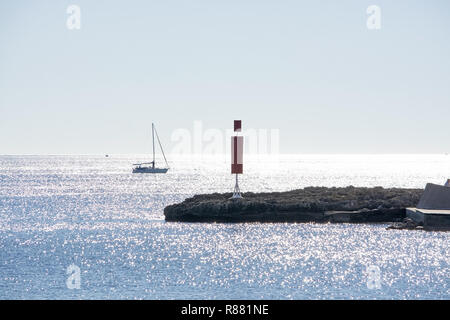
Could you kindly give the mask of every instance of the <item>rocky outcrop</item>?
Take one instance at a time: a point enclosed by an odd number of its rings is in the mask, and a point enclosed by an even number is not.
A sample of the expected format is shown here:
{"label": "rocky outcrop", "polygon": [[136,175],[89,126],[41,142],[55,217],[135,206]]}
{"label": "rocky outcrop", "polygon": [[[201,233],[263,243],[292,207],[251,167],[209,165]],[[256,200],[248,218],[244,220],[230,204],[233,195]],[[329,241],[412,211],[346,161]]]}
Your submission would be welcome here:
{"label": "rocky outcrop", "polygon": [[167,206],[164,210],[165,220],[170,221],[213,222],[250,222],[254,221],[265,222],[352,222],[360,223],[369,222],[401,222],[405,217],[405,208],[415,206],[418,202],[423,191],[422,189],[408,189],[392,188],[386,189],[381,187],[367,188],[349,186],[344,188],[309,187],[285,192],[261,193],[243,193],[243,199],[230,201],[231,193],[220,194],[216,193],[212,194],[197,195],[178,204]]}
{"label": "rocky outcrop", "polygon": [[423,229],[423,228],[422,224],[419,223],[410,218],[406,218],[402,220],[404,221],[394,223],[385,229],[398,229],[400,230],[405,229],[409,230],[418,229]]}

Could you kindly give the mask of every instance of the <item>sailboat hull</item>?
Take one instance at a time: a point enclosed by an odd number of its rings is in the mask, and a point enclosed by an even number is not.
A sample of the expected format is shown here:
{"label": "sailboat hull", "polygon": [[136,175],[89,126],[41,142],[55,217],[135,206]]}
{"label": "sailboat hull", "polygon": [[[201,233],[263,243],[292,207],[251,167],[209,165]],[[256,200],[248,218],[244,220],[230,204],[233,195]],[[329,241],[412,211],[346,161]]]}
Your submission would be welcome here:
{"label": "sailboat hull", "polygon": [[161,168],[143,167],[135,167],[137,168],[133,168],[133,173],[166,173],[168,170],[168,168]]}

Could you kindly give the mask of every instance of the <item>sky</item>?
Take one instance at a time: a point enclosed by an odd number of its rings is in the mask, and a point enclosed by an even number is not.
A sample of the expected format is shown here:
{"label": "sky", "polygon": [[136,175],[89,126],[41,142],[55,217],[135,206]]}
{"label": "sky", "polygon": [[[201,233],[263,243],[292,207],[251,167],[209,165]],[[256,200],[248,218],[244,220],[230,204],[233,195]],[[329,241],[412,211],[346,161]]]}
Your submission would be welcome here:
{"label": "sky", "polygon": [[[173,136],[181,127],[192,132],[195,121],[201,121],[203,129],[231,129],[233,119],[242,119],[244,128],[279,129],[279,151],[285,153],[450,153],[450,1],[314,0],[239,0],[97,1],[75,0],[16,0],[0,2],[0,154],[97,154],[145,153],[151,151],[150,138],[151,123],[156,122],[159,135],[168,153],[174,145]],[[67,29],[67,6],[78,5],[81,11],[81,29]],[[369,30],[366,24],[369,15],[366,11],[371,4],[381,8],[381,29]]]}

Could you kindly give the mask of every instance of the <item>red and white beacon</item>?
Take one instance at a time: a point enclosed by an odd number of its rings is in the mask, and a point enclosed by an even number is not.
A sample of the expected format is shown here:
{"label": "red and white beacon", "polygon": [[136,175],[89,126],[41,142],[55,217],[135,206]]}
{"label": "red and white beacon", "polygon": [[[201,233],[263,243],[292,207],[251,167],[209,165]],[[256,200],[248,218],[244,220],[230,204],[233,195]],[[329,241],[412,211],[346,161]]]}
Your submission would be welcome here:
{"label": "red and white beacon", "polygon": [[242,131],[242,125],[241,120],[234,120],[234,132],[237,134],[231,138],[231,173],[236,175],[235,185],[233,194],[231,199],[240,199],[242,198],[239,187],[238,182],[238,175],[243,173],[243,136],[236,135]]}

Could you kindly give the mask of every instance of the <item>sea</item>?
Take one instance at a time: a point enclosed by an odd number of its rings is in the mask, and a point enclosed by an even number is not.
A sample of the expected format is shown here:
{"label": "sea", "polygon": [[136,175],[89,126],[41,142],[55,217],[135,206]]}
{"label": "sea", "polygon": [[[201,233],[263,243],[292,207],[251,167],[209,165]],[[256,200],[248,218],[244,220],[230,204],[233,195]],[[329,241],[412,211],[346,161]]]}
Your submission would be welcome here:
{"label": "sea", "polygon": [[[167,174],[132,174],[132,163],[150,160],[144,155],[112,155],[0,155],[0,299],[450,299],[450,232],[434,232],[418,230],[386,230],[387,224],[259,223],[195,223],[165,222],[163,212],[165,207],[200,193],[231,192],[235,181],[230,172],[230,155],[168,155],[170,168]],[[263,192],[292,190],[309,186],[348,186],[422,188],[429,182],[443,184],[450,176],[450,156],[445,154],[395,155],[251,155],[245,156],[244,174],[239,176],[241,192]]]}

